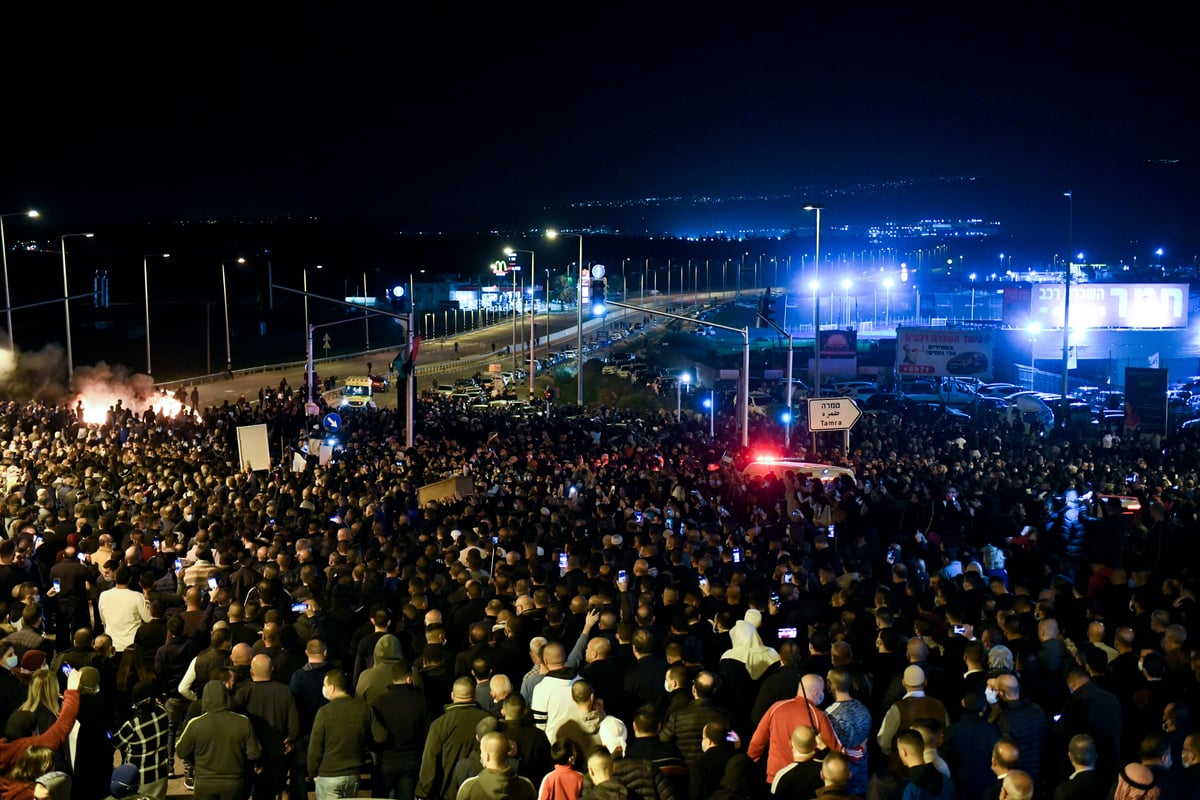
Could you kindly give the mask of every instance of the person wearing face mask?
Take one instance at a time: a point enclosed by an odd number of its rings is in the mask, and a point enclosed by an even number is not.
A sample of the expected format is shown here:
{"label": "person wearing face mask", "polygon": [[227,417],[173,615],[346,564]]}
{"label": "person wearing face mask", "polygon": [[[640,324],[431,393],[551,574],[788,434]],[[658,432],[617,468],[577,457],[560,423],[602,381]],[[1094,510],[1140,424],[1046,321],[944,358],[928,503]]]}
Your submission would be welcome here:
{"label": "person wearing face mask", "polygon": [[1192,733],[1185,737],[1181,753],[1180,762],[1183,769],[1178,782],[1184,798],[1195,798],[1200,797],[1200,733]]}
{"label": "person wearing face mask", "polygon": [[360,774],[368,748],[372,741],[371,725],[372,719],[371,711],[361,699],[349,696],[346,676],[341,670],[332,669],[325,675],[322,693],[328,703],[317,711],[307,751],[307,773],[315,779],[317,800],[331,800],[343,797],[354,797],[357,792]]}
{"label": "person wearing face mask", "polygon": [[1045,712],[1040,707],[1021,695],[1020,683],[1014,675],[1002,675],[994,679],[1000,713],[995,717],[995,723],[1000,733],[1016,744],[1020,753],[1019,768],[1030,775],[1036,781],[1041,772],[1042,753],[1048,731],[1048,723]]}
{"label": "person wearing face mask", "polygon": [[844,748],[826,714],[819,706],[825,699],[825,681],[821,676],[810,674],[802,676],[795,699],[774,703],[761,720],[752,737],[746,752],[749,757],[757,761],[766,755],[766,781],[772,783],[777,773],[792,762],[792,747],[791,736],[796,727],[803,725],[813,728],[820,740],[817,748],[843,752]]}
{"label": "person wearing face mask", "polygon": [[1173,764],[1169,741],[1165,735],[1157,733],[1148,735],[1141,740],[1138,754],[1139,762],[1153,775],[1153,785],[1159,788],[1161,800],[1180,800],[1183,796],[1179,791],[1172,768]]}
{"label": "person wearing face mask", "polygon": [[0,644],[3,654],[0,658],[0,664],[4,665],[0,672],[0,718],[7,720],[11,715],[24,701],[26,694],[26,689],[13,672],[19,665],[19,659],[13,647],[5,639]]}

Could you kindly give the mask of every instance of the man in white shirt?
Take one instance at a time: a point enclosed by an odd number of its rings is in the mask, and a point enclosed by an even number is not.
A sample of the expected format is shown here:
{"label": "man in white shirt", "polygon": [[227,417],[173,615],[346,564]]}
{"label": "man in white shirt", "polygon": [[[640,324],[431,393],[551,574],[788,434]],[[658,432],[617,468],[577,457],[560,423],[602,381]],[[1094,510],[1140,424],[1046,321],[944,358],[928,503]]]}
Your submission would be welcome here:
{"label": "man in white shirt", "polygon": [[143,593],[131,590],[129,586],[132,574],[128,566],[121,566],[116,570],[114,587],[101,592],[98,603],[98,611],[106,632],[111,638],[115,652],[122,654],[117,677],[118,688],[123,691],[132,674],[135,678],[135,637],[140,626],[151,620],[149,604]]}

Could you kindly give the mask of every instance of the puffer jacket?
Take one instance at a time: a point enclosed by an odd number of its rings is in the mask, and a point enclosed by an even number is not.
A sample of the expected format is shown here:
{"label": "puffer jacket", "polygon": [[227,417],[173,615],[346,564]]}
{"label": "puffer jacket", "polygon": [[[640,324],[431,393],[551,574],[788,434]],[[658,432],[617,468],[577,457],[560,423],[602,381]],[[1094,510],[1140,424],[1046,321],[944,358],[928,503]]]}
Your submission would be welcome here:
{"label": "puffer jacket", "polygon": [[633,800],[634,796],[629,790],[614,778],[599,785],[594,785],[589,788],[585,788],[579,800]]}
{"label": "puffer jacket", "polygon": [[726,713],[712,704],[708,698],[693,700],[681,709],[668,715],[660,733],[660,740],[666,742],[674,742],[689,765],[701,755],[701,738],[704,726],[711,722],[721,722],[729,726],[730,720]]}
{"label": "puffer jacket", "polygon": [[[613,780],[607,783],[618,782],[626,788],[630,796],[635,796],[643,800],[676,800],[675,790],[662,774],[649,760],[621,757],[615,757],[613,761]],[[589,776],[584,776],[584,794],[596,787]]]}

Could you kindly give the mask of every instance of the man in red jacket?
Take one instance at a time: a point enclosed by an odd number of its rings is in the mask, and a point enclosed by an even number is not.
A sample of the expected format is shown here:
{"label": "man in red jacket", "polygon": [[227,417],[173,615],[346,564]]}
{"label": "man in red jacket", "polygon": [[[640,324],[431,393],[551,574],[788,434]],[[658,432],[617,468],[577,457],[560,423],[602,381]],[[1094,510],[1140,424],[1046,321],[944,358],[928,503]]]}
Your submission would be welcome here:
{"label": "man in red jacket", "polygon": [[752,737],[746,754],[756,761],[760,760],[765,752],[767,756],[766,775],[768,783],[773,782],[777,772],[792,762],[791,736],[796,727],[802,725],[812,727],[819,736],[818,748],[842,753],[843,747],[826,714],[818,706],[824,699],[825,681],[820,675],[810,674],[802,677],[795,698],[774,703],[760,721]]}

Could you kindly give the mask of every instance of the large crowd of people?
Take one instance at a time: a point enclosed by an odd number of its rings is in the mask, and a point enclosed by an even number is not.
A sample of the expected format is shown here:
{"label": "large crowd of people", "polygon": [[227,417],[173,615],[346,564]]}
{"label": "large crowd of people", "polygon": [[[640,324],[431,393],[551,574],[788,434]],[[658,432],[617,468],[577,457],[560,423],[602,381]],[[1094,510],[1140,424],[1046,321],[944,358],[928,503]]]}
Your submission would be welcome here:
{"label": "large crowd of people", "polygon": [[[0,405],[0,454],[3,460],[0,554],[0,795],[7,798],[165,797],[172,775],[203,799],[336,797],[692,800],[850,798],[1192,798],[1200,796],[1200,652],[1196,652],[1194,545],[1200,442],[1190,430],[1163,437],[1080,428],[1033,432],[1007,419],[963,421],[936,413],[864,416],[844,453],[819,441],[821,459],[855,473],[826,483],[786,470],[750,479],[739,468],[762,451],[783,455],[779,430],[756,420],[746,450],[727,419],[710,439],[707,419],[634,418],[609,409],[470,410],[441,395],[421,399],[414,447],[404,447],[403,416],[381,409],[348,414],[328,463],[301,444],[314,431],[300,401],[282,388],[173,418],[113,406],[103,424],[84,424],[78,407],[13,402]],[[265,424],[277,467],[255,472],[239,464],[238,427]],[[454,477],[454,490],[422,502],[421,488]],[[818,460],[808,436],[796,434],[794,456]]]}

